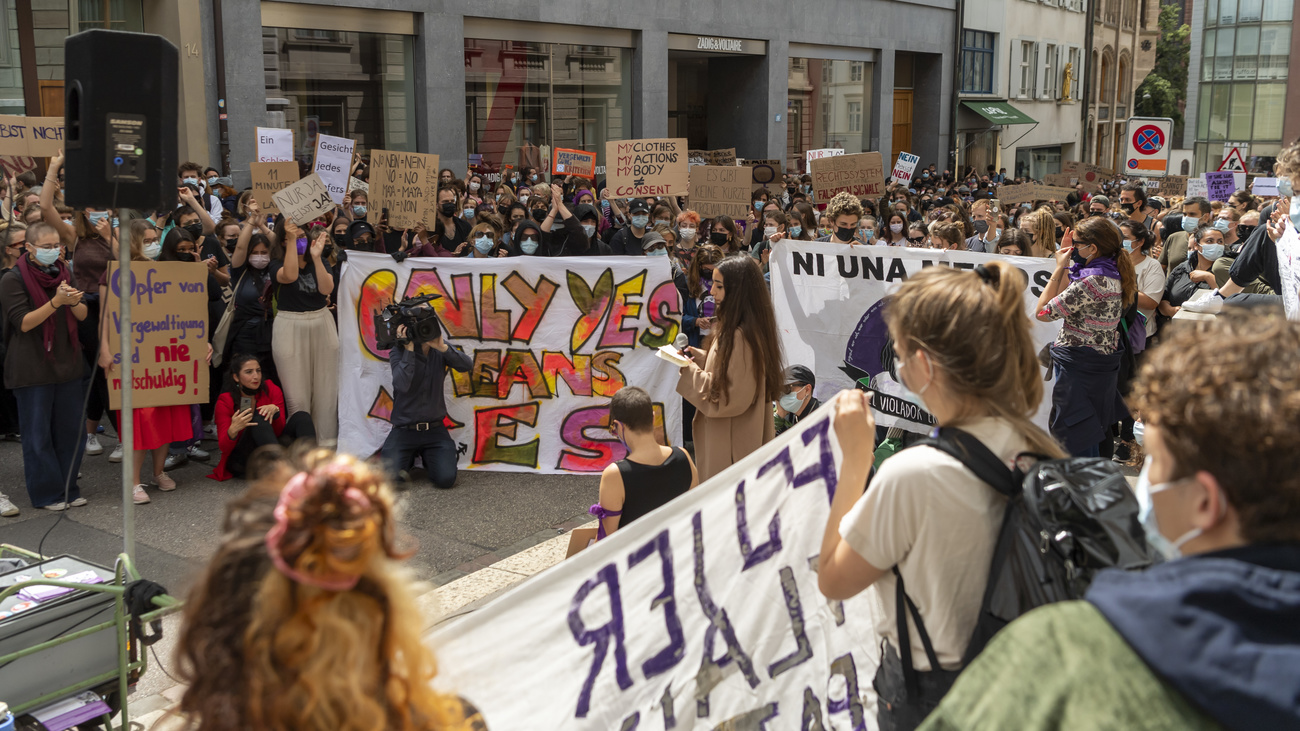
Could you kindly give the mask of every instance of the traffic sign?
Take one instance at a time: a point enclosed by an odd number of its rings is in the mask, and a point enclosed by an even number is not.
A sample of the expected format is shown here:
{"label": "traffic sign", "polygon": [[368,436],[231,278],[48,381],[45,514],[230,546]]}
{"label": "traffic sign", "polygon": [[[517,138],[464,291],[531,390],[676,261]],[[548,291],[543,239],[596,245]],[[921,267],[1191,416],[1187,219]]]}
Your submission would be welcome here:
{"label": "traffic sign", "polygon": [[1156,118],[1134,117],[1129,120],[1127,147],[1123,173],[1130,176],[1163,177],[1168,174],[1170,152],[1172,145],[1172,118]]}
{"label": "traffic sign", "polygon": [[1245,173],[1247,170],[1240,148],[1233,147],[1229,150],[1218,168],[1218,171],[1228,171],[1238,173]]}

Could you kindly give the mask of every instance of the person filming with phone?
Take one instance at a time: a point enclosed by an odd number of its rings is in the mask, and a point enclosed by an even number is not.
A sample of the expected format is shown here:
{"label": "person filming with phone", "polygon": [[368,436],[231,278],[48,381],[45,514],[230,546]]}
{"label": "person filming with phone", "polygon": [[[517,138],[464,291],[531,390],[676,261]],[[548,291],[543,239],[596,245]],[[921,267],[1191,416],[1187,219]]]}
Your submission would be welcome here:
{"label": "person filming with phone", "polygon": [[402,478],[410,469],[416,455],[420,455],[433,485],[441,490],[453,488],[457,475],[457,447],[444,423],[447,412],[444,393],[444,383],[448,368],[461,372],[468,372],[473,364],[472,359],[460,348],[448,346],[444,341],[441,325],[434,310],[426,304],[432,297],[427,295],[386,307],[384,313],[376,316],[379,349],[389,348],[393,391],[392,428],[381,450],[386,467],[391,475]]}
{"label": "person filming with phone", "polygon": [[214,416],[222,458],[209,478],[219,481],[245,477],[250,457],[258,448],[269,445],[287,446],[301,439],[314,441],[316,436],[311,414],[303,410],[286,417],[285,397],[280,388],[268,379],[263,379],[261,362],[257,356],[249,354],[237,354],[230,360],[230,387],[217,398]]}

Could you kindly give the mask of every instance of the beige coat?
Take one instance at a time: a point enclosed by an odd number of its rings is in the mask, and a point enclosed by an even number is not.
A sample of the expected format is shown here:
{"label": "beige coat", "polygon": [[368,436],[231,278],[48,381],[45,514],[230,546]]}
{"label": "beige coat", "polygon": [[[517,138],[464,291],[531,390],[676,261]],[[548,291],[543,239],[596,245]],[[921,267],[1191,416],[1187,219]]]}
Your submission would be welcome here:
{"label": "beige coat", "polygon": [[[720,363],[716,339],[709,349],[703,369],[696,363],[682,368],[677,392],[698,409],[693,421],[695,456],[700,484],[720,473],[775,437],[772,405],[763,392],[764,377],[744,336],[738,332],[729,364]],[[714,377],[723,370],[730,376],[729,392],[718,402],[709,401],[708,396]]]}

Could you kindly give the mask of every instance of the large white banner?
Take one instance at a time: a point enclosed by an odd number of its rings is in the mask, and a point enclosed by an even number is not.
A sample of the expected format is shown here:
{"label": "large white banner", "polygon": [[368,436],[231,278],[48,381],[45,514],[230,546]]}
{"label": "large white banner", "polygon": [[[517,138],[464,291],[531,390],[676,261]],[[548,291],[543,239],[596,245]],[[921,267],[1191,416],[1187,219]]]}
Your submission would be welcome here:
{"label": "large white banner", "polygon": [[[784,240],[775,247],[769,262],[776,319],[788,364],[802,364],[812,369],[817,378],[816,395],[821,399],[846,388],[861,388],[873,391],[872,405],[878,425],[899,427],[916,433],[928,433],[937,424],[929,413],[900,397],[904,390],[893,366],[894,349],[884,318],[885,298],[923,267],[940,265],[968,269],[997,258],[1010,262],[1028,275],[1025,304],[1037,350],[1054,340],[1061,323],[1040,323],[1034,318],[1037,300],[1054,269],[1054,259],[1007,257],[961,251],[838,244]],[[1052,383],[1048,382],[1035,422],[1046,429]]]}
{"label": "large white banner", "polygon": [[675,394],[679,369],[653,355],[656,348],[673,341],[680,329],[680,301],[667,261],[650,258],[416,258],[400,263],[385,255],[349,252],[337,296],[340,349],[340,449],[366,457],[381,447],[389,430],[393,396],[387,351],[377,348],[374,317],[388,304],[432,292],[443,296],[430,304],[438,313],[448,344],[462,347],[475,363],[470,373],[453,372],[444,387],[461,468],[553,473],[596,473],[627,454],[625,447],[607,431],[609,397],[626,384],[643,387],[655,400],[655,427],[667,444],[681,443],[681,399]]}
{"label": "large white banner", "polygon": [[828,601],[818,591],[816,570],[822,535],[837,482],[842,454],[833,429],[834,403],[828,403],[809,419],[708,482],[462,618],[452,620],[429,637],[441,670],[435,685],[464,697],[482,710],[488,729],[620,730],[625,729],[760,729],[786,731],[874,728],[875,709],[870,690],[880,648],[871,623],[878,604],[871,590],[845,602]]}

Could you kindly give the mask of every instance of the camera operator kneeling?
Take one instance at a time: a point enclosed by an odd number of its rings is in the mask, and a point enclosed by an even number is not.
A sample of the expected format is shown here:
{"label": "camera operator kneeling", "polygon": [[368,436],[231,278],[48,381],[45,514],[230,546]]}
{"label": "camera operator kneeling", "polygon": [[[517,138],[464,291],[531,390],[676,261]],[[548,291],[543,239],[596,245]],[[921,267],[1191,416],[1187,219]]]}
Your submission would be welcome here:
{"label": "camera operator kneeling", "polygon": [[280,388],[269,380],[263,380],[260,360],[255,355],[239,354],[230,361],[231,385],[217,399],[214,413],[222,459],[208,478],[221,481],[234,477],[244,479],[249,458],[260,447],[270,445],[286,446],[300,439],[315,440],[316,436],[310,412],[295,412],[286,422],[284,397]]}
{"label": "camera operator kneeling", "polygon": [[443,421],[447,414],[443,389],[443,384],[448,367],[461,372],[469,372],[473,361],[462,350],[446,345],[440,330],[435,337],[418,344],[408,339],[408,330],[404,325],[397,328],[398,345],[390,350],[389,360],[392,371],[393,395],[392,428],[382,448],[383,459],[390,474],[396,476],[410,469],[416,454],[420,455],[434,486],[442,490],[454,487],[457,475],[457,449]]}

